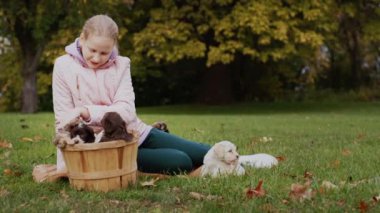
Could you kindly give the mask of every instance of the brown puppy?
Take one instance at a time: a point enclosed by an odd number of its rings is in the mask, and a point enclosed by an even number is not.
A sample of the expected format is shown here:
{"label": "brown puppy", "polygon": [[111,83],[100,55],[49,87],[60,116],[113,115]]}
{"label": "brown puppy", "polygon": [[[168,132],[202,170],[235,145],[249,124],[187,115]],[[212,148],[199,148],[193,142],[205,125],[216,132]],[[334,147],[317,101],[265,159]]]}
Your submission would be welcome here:
{"label": "brown puppy", "polygon": [[107,112],[104,116],[101,121],[101,125],[103,126],[104,132],[100,142],[104,142],[116,140],[124,140],[128,142],[132,141],[133,137],[133,135],[127,132],[126,128],[126,124],[125,122],[117,112]]}

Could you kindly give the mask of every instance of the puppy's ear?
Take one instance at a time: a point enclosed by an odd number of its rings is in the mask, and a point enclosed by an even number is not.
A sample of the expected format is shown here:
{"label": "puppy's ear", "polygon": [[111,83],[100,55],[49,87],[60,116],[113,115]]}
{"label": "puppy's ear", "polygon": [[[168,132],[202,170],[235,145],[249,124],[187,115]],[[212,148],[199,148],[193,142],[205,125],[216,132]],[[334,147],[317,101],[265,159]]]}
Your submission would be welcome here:
{"label": "puppy's ear", "polygon": [[104,130],[107,132],[107,131],[111,131],[113,129],[112,124],[112,122],[108,119],[103,119],[101,122],[102,125]]}
{"label": "puppy's ear", "polygon": [[80,118],[76,118],[74,119],[64,126],[64,130],[68,132],[71,132],[73,128],[74,128],[79,125],[81,121]]}
{"label": "puppy's ear", "polygon": [[225,152],[224,147],[222,144],[216,144],[213,146],[214,152],[215,154],[218,159],[223,159],[224,157]]}

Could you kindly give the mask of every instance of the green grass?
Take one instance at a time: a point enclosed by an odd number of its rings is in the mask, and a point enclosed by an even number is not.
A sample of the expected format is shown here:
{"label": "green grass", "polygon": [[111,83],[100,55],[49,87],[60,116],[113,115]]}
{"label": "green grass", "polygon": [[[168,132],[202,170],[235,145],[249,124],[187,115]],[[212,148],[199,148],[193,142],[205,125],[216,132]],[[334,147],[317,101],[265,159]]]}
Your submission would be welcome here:
{"label": "green grass", "polygon": [[[31,175],[33,167],[38,164],[55,163],[55,148],[51,143],[54,131],[54,117],[52,113],[42,113],[31,115],[12,113],[0,114],[0,141],[8,141],[14,148],[0,148],[0,212],[18,211],[25,212],[49,211],[54,212],[102,212],[106,211],[113,212],[173,212],[177,211],[206,212],[358,212],[359,202],[364,201],[371,205],[369,212],[379,212],[380,205],[371,203],[372,197],[380,194],[380,103],[330,103],[298,103],[246,104],[220,107],[214,106],[172,106],[145,108],[138,108],[139,117],[148,124],[161,119],[167,122],[172,133],[196,141],[212,144],[222,140],[229,140],[238,145],[240,154],[247,154],[264,152],[277,156],[282,156],[286,159],[273,169],[247,169],[247,175],[240,177],[231,176],[216,179],[175,177],[158,181],[153,188],[142,187],[139,183],[127,189],[106,193],[78,191],[71,189],[68,180],[55,183],[34,183]],[[339,186],[336,190],[319,192],[310,200],[300,202],[289,199],[290,187],[292,183],[303,183],[305,170],[312,173],[314,178],[313,189],[319,189],[323,180],[327,180]],[[246,187],[254,187],[259,180],[264,180],[263,188],[267,191],[266,197],[247,199],[245,192]],[[198,200],[191,197],[189,192],[195,192],[205,195],[214,195],[222,199]],[[265,143],[259,140],[264,136],[271,137],[272,141]],[[17,174],[7,176],[3,171],[9,169]],[[32,138],[36,142],[25,142],[22,137]],[[140,178],[140,182],[150,178]],[[354,184],[363,179],[363,183]],[[21,128],[25,124],[29,128]],[[346,181],[344,185],[339,184]]]}

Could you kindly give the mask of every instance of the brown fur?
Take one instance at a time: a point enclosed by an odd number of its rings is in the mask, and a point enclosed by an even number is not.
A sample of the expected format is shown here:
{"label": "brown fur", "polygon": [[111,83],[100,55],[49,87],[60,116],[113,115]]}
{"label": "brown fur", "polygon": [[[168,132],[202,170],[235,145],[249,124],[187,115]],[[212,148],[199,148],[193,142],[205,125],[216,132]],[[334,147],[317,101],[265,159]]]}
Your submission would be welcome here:
{"label": "brown fur", "polygon": [[128,142],[132,140],[133,136],[132,134],[128,133],[126,127],[126,123],[117,112],[107,112],[104,116],[101,121],[101,123],[104,129],[104,134],[101,140],[99,141],[104,142],[115,140],[124,140]]}

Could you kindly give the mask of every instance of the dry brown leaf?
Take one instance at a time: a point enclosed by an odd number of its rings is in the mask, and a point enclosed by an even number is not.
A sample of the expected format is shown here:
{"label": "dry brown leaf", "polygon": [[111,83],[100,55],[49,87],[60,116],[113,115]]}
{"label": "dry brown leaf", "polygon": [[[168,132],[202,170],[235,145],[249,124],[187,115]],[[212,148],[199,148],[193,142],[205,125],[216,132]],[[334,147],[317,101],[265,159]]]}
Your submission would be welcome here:
{"label": "dry brown leaf", "polygon": [[348,149],[343,149],[342,151],[342,155],[345,156],[350,156],[352,154],[350,150]]}
{"label": "dry brown leaf", "polygon": [[339,168],[340,167],[340,163],[342,163],[338,160],[334,160],[336,161],[332,161],[330,164],[331,167],[334,168]]}
{"label": "dry brown leaf", "polygon": [[364,138],[365,138],[366,134],[365,136],[365,133],[359,133],[356,137],[356,139],[360,140]]}
{"label": "dry brown leaf", "polygon": [[176,204],[181,204],[181,199],[177,196],[175,197],[176,201]]}
{"label": "dry brown leaf", "polygon": [[264,204],[259,207],[262,213],[263,212],[279,212],[277,208],[271,204],[270,203],[266,203]]}
{"label": "dry brown leaf", "polygon": [[181,189],[178,187],[174,187],[170,190],[173,192],[177,193],[181,192]]}
{"label": "dry brown leaf", "polygon": [[0,188],[0,197],[5,197],[9,195],[11,193],[7,190],[2,188],[1,190]]}
{"label": "dry brown leaf", "polygon": [[42,136],[38,135],[37,135],[33,137],[34,141],[37,142],[42,140]]}
{"label": "dry brown leaf", "polygon": [[8,175],[8,176],[13,174],[13,171],[11,169],[7,168],[8,169],[4,169],[3,172],[4,175]]}
{"label": "dry brown leaf", "polygon": [[5,139],[4,141],[0,141],[0,148],[13,148],[12,144],[7,142]]}
{"label": "dry brown leaf", "polygon": [[312,192],[314,191],[310,188],[311,182],[309,181],[304,184],[302,184],[296,183],[291,185],[291,192],[289,193],[289,197],[294,200],[302,201],[311,199],[314,195],[316,193]]}
{"label": "dry brown leaf", "polygon": [[289,204],[289,200],[285,199],[284,198],[281,202],[285,205],[288,205]]}
{"label": "dry brown leaf", "polygon": [[311,172],[307,171],[305,171],[304,174],[304,178],[308,180],[312,180],[313,178],[313,174]]}
{"label": "dry brown leaf", "polygon": [[279,162],[285,161],[287,159],[283,156],[279,156],[275,157]]}
{"label": "dry brown leaf", "polygon": [[223,198],[223,197],[215,195],[207,195],[206,198],[206,200],[210,201],[215,200],[222,200]]}
{"label": "dry brown leaf", "polygon": [[207,201],[215,200],[219,200],[224,199],[220,196],[212,195],[206,195],[208,196],[199,193],[197,192],[191,192],[189,193],[190,197],[191,197],[197,200],[209,200]]}
{"label": "dry brown leaf", "polygon": [[338,186],[334,184],[329,181],[324,180],[321,185],[322,188],[328,190],[337,189],[338,187]]}
{"label": "dry brown leaf", "polygon": [[197,200],[202,200],[205,196],[199,193],[195,192],[191,192],[189,193],[190,197],[191,197]]}
{"label": "dry brown leaf", "polygon": [[68,196],[65,190],[61,190],[60,193],[61,197],[64,199],[68,199],[69,198],[69,194]]}
{"label": "dry brown leaf", "polygon": [[9,151],[4,152],[1,156],[0,154],[0,160],[2,160],[8,158],[9,158],[11,152]]}
{"label": "dry brown leaf", "polygon": [[20,140],[23,142],[33,142],[35,141],[31,138],[27,137],[22,137]]}
{"label": "dry brown leaf", "polygon": [[156,186],[156,182],[161,178],[157,177],[155,178],[154,178],[148,181],[141,182],[140,185],[144,187],[154,187]]}
{"label": "dry brown leaf", "polygon": [[364,201],[360,201],[358,209],[363,213],[363,212],[367,212],[369,208],[368,204]]}
{"label": "dry brown leaf", "polygon": [[337,201],[337,205],[340,206],[344,206],[346,204],[346,200],[342,200],[344,199]]}
{"label": "dry brown leaf", "polygon": [[264,190],[262,186],[263,182],[263,180],[260,180],[258,184],[255,189],[249,188],[245,190],[246,196],[248,198],[258,197],[262,197],[266,195],[266,191]]}

